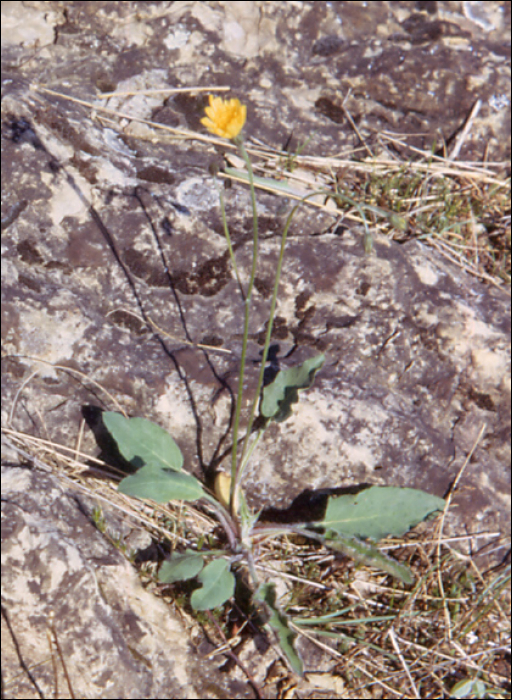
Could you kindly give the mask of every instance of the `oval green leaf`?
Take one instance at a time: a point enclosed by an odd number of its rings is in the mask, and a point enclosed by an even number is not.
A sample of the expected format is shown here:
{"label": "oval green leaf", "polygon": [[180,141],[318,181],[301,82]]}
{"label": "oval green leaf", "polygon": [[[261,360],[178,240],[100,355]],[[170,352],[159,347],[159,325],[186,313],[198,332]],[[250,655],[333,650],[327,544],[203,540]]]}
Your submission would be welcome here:
{"label": "oval green leaf", "polygon": [[118,490],[126,495],[151,499],[158,503],[166,503],[173,500],[195,501],[202,497],[204,493],[201,483],[193,476],[184,472],[179,472],[169,469],[161,469],[149,467],[143,467],[134,474],[127,477],[120,482]]}
{"label": "oval green leaf", "polygon": [[230,563],[224,559],[215,559],[203,568],[197,579],[202,583],[202,587],[194,591],[191,596],[191,605],[196,610],[208,610],[221,605],[225,602],[233,595],[235,586],[235,578],[230,569]]}
{"label": "oval green leaf", "polygon": [[185,553],[173,553],[168,561],[164,562],[161,567],[158,576],[159,581],[165,583],[173,583],[177,581],[187,580],[195,577],[200,572],[204,565],[203,556],[188,549]]}
{"label": "oval green leaf", "polygon": [[372,486],[355,494],[348,494],[329,498],[324,519],[321,525],[342,535],[349,535],[365,539],[370,538],[376,541],[386,536],[394,536],[399,537],[436,511],[443,511],[445,504],[445,500],[420,490],[408,488]]}
{"label": "oval green leaf", "polygon": [[105,411],[102,415],[103,422],[108,431],[117,443],[120,452],[124,458],[134,466],[138,468],[146,466],[164,468],[181,471],[183,463],[183,456],[178,446],[171,436],[158,425],[144,418],[127,418],[119,413]]}

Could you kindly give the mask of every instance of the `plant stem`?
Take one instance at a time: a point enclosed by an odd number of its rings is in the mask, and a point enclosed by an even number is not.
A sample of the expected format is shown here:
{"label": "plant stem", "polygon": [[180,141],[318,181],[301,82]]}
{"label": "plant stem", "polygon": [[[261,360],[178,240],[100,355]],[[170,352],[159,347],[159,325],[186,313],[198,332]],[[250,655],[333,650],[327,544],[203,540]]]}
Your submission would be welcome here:
{"label": "plant stem", "polygon": [[[256,392],[252,403],[246,432],[242,447],[241,460],[237,469],[237,459],[238,437],[243,395],[243,387],[247,350],[250,314],[250,305],[256,270],[258,251],[258,222],[253,169],[241,138],[237,137],[234,141],[237,145],[247,167],[251,196],[253,216],[253,252],[251,272],[245,300],[243,338],[235,416],[233,428],[233,441],[231,467],[230,510],[232,514],[243,473],[255,446],[253,445],[247,458],[245,458],[264,379],[265,365],[267,360],[276,308],[279,285],[288,231],[296,211],[301,204],[311,197],[320,194],[324,194],[329,197],[333,197],[339,201],[349,201],[357,208],[363,220],[365,232],[364,238],[366,254],[371,252],[372,240],[361,206],[352,200],[338,193],[334,195],[330,191],[320,190],[310,193],[301,199],[292,209],[287,219],[281,238],[281,243],[267,328]],[[223,209],[223,217],[225,221],[225,213]],[[228,232],[228,246],[230,242]]]}
{"label": "plant stem", "polygon": [[[295,212],[299,205],[296,205],[288,217],[281,239],[280,253],[276,273],[267,329],[256,390],[254,398],[251,407],[248,425],[242,448],[241,462],[241,466],[245,467],[248,463],[250,455],[256,445],[252,445],[247,459],[244,459],[247,449],[253,423],[260,396],[261,389],[263,385],[265,367],[269,349],[277,300],[278,290],[288,230]],[[232,482],[233,493],[237,491],[244,471],[241,467],[236,476],[235,483]]]}
{"label": "plant stem", "polygon": [[[277,302],[277,298],[288,231],[297,209],[308,199],[318,194],[324,193],[332,196],[332,193],[324,190],[320,190],[308,194],[295,205],[288,216],[281,238],[281,244],[269,314],[269,318],[262,356],[260,369],[257,386],[250,413],[247,429],[242,448],[241,463],[244,469],[247,465],[250,455],[245,458],[252,427],[260,397],[261,390],[263,385],[266,361],[268,356],[275,313]],[[243,473],[241,468],[236,476],[236,482],[231,484],[233,490],[237,492]],[[255,444],[250,451],[252,454]]]}
{"label": "plant stem", "polygon": [[235,502],[235,486],[237,483],[237,458],[238,436],[243,396],[243,388],[249,330],[250,310],[250,306],[256,271],[258,252],[258,221],[255,191],[252,166],[248,155],[243,144],[243,140],[239,137],[234,139],[247,166],[249,178],[253,216],[253,250],[251,271],[246,296],[244,302],[244,320],[243,337],[236,406],[233,430],[233,441],[231,471],[230,504],[230,509],[233,513],[233,505]]}
{"label": "plant stem", "polygon": [[239,274],[233,249],[225,210],[225,206],[224,195],[222,190],[222,186],[217,186],[217,188],[219,195],[224,232],[228,247],[230,257],[234,270],[237,281],[238,282],[242,297],[245,301],[245,295]]}

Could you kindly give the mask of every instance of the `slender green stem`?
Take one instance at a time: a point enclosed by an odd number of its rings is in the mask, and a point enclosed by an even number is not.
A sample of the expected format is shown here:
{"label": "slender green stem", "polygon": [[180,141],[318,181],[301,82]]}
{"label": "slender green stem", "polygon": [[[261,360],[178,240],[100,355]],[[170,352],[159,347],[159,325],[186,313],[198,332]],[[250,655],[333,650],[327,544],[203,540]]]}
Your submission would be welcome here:
{"label": "slender green stem", "polygon": [[226,216],[224,195],[223,193],[222,186],[217,186],[219,195],[224,232],[228,247],[230,257],[234,270],[237,281],[238,282],[242,297],[245,301],[245,295],[235,258]]}
{"label": "slender green stem", "polygon": [[[237,480],[239,485],[246,467],[249,462],[252,455],[262,435],[263,435],[264,429],[259,429],[254,439],[248,449],[244,451],[240,460],[240,464],[237,475]],[[247,441],[247,434],[244,439],[244,449]]]}
{"label": "slender green stem", "polygon": [[[247,449],[253,423],[259,401],[261,389],[263,385],[265,367],[269,349],[277,300],[278,290],[288,231],[295,211],[299,205],[296,205],[288,217],[281,239],[280,251],[276,273],[267,329],[256,390],[254,398],[252,403],[247,430],[244,440],[242,450],[241,464],[245,468],[249,459],[244,459]],[[236,481],[231,485],[235,493],[238,489],[243,473],[242,467],[236,476]],[[253,444],[250,451],[251,455],[255,446]]]}
{"label": "slender green stem", "polygon": [[250,298],[252,293],[256,271],[258,252],[258,219],[256,199],[256,193],[254,183],[254,176],[251,162],[245,148],[242,140],[239,138],[235,140],[240,150],[240,152],[247,166],[249,179],[251,197],[251,201],[253,217],[253,254],[251,271],[247,293],[247,297]]}
{"label": "slender green stem", "polygon": [[230,504],[230,509],[233,513],[233,505],[235,502],[235,489],[237,469],[237,458],[238,436],[243,396],[243,389],[249,330],[250,310],[250,306],[256,271],[258,252],[258,221],[253,173],[251,162],[240,137],[234,139],[247,166],[249,178],[253,216],[253,250],[251,271],[245,300],[243,336],[235,416],[233,427],[233,441],[231,471]]}
{"label": "slender green stem", "polygon": [[[309,198],[319,194],[327,194],[332,197],[332,193],[324,190],[320,190],[308,194],[295,205],[288,216],[281,238],[281,243],[279,256],[269,314],[269,318],[262,356],[260,369],[256,391],[251,408],[247,430],[244,440],[242,450],[241,463],[244,469],[247,465],[248,461],[245,457],[256,412],[264,379],[265,366],[271,341],[271,337],[277,302],[277,298],[288,231],[297,209]],[[243,469],[241,468],[236,476],[236,481],[230,485],[234,492],[238,491],[240,482],[243,475]],[[254,446],[251,446],[250,453],[252,454]]]}
{"label": "slender green stem", "polygon": [[288,231],[297,208],[311,197],[321,194],[343,201],[347,201],[357,208],[363,221],[365,232],[364,239],[366,252],[371,253],[372,239],[361,206],[346,196],[323,190],[314,191],[302,198],[291,210],[282,233],[280,251],[276,273],[267,329],[256,392],[251,407],[249,419],[242,447],[241,459],[237,470],[237,459],[238,437],[243,395],[243,387],[247,350],[250,314],[250,305],[256,270],[258,251],[258,222],[253,169],[241,138],[235,140],[247,167],[253,214],[253,254],[251,272],[245,300],[243,338],[235,416],[233,428],[233,441],[231,471],[230,500],[230,509],[233,513],[233,504],[237,502],[236,497],[244,470],[256,445],[252,445],[247,460],[245,458],[264,379],[265,365],[267,360],[276,308],[278,291]]}

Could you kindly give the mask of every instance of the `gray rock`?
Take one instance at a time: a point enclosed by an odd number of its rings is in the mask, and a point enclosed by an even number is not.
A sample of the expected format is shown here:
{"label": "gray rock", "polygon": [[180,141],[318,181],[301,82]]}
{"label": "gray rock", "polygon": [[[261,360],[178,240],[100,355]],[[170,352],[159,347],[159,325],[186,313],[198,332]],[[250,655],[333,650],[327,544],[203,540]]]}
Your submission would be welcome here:
{"label": "gray rock", "polygon": [[143,588],[135,571],[125,558],[92,524],[86,499],[71,487],[64,489],[53,475],[26,468],[4,467],[2,471],[2,648],[4,689],[9,697],[50,697],[58,688],[61,697],[106,698],[174,697],[178,698],[223,697],[231,691],[216,676],[216,671],[203,660],[200,665],[192,652],[183,626],[162,601]]}
{"label": "gray rock", "polygon": [[[280,149],[293,132],[293,148],[311,137],[315,155],[344,154],[359,146],[342,106],[348,109],[369,147],[378,146],[380,131],[394,129],[420,149],[455,136],[478,98],[483,105],[459,156],[465,159],[507,160],[510,156],[509,3],[488,3],[485,29],[450,3],[438,2],[436,16],[415,12],[413,3],[252,3],[65,3],[2,3],[2,14],[20,31],[2,36],[2,371],[2,424],[70,446],[75,445],[84,404],[125,411],[155,420],[173,435],[185,455],[185,467],[201,477],[229,445],[225,432],[239,365],[243,304],[229,262],[210,165],[222,163],[223,148],[181,138],[164,142],[145,126],[126,120],[118,131],[82,105],[32,89],[41,84],[100,106],[97,92],[225,85],[249,105],[246,133]],[[324,351],[326,364],[288,422],[268,428],[245,477],[248,496],[253,506],[285,508],[304,490],[367,483],[413,486],[444,496],[484,426],[484,433],[461,482],[445,530],[450,533],[509,533],[510,426],[509,299],[507,292],[479,282],[418,241],[400,244],[375,234],[374,254],[365,257],[360,229],[337,229],[335,214],[304,207],[292,224],[285,259],[274,338],[294,362]],[[160,601],[141,589],[123,558],[102,539],[55,476],[11,468],[6,473],[6,555],[9,560],[6,613],[14,632],[35,638],[26,664],[48,657],[45,636],[49,612],[54,609],[57,634],[64,640],[74,688],[89,697],[196,697],[195,657],[179,639],[168,655],[168,635],[181,634],[179,623]],[[282,227],[282,198],[259,192],[261,252],[252,317],[248,393],[254,388]],[[185,94],[110,98],[107,106],[174,127],[205,133],[200,123],[206,96]],[[244,280],[250,259],[252,221],[248,191],[238,184],[224,192],[231,231]],[[31,670],[38,687],[53,693],[50,665]],[[29,697],[35,686],[25,672],[17,697]],[[195,349],[187,341],[221,346],[231,354]],[[87,431],[82,449],[97,454],[95,438]],[[95,649],[79,643],[95,634]],[[124,587],[123,600],[114,597],[117,585]]]}

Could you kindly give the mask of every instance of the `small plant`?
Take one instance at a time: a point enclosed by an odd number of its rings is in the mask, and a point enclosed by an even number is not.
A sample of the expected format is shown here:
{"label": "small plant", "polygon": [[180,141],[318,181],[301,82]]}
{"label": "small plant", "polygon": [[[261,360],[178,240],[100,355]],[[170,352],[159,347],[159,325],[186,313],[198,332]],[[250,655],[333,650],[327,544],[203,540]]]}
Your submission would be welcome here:
{"label": "small plant", "polygon": [[221,208],[228,249],[244,301],[244,322],[240,371],[233,424],[230,474],[217,473],[214,494],[197,478],[183,470],[183,455],[173,438],[159,426],[143,418],[128,418],[119,413],[103,412],[103,423],[117,444],[119,451],[136,471],[121,481],[119,491],[128,495],[164,503],[174,500],[193,502],[203,499],[213,507],[226,537],[221,549],[208,548],[203,540],[200,548],[173,553],[159,570],[159,581],[169,583],[195,579],[199,585],[191,594],[191,606],[199,612],[220,606],[234,595],[236,575],[247,572],[254,604],[264,611],[265,624],[271,631],[293,670],[302,675],[303,664],[295,645],[296,634],[289,625],[287,617],[279,607],[274,584],[259,579],[256,566],[255,540],[288,534],[296,534],[318,542],[357,561],[380,569],[408,585],[414,581],[410,569],[382,553],[374,544],[387,535],[400,536],[433,513],[444,508],[445,500],[415,489],[373,486],[351,494],[328,497],[324,514],[319,520],[290,524],[258,523],[259,515],[249,508],[243,489],[243,477],[255,448],[269,423],[286,421],[291,415],[300,391],[310,387],[325,358],[322,354],[306,360],[302,365],[278,371],[272,382],[264,386],[264,373],[270,345],[287,234],[297,208],[307,196],[291,210],[283,230],[257,387],[251,403],[245,434],[239,437],[252,296],[258,259],[258,222],[253,171],[240,134],[246,119],[246,107],[235,98],[227,101],[211,96],[203,123],[211,133],[231,140],[236,144],[247,167],[253,214],[253,240],[252,263],[247,287],[241,284],[230,236],[221,193]]}

